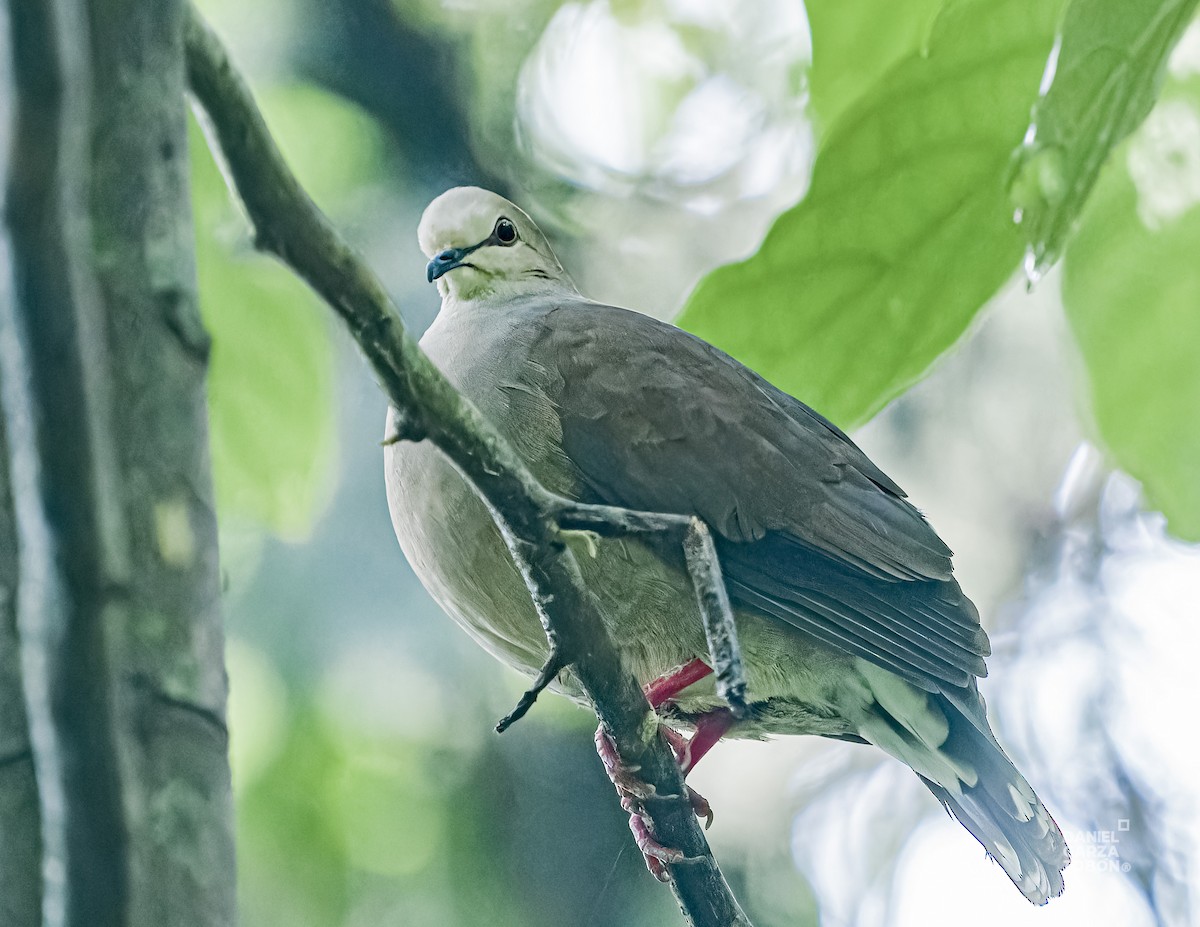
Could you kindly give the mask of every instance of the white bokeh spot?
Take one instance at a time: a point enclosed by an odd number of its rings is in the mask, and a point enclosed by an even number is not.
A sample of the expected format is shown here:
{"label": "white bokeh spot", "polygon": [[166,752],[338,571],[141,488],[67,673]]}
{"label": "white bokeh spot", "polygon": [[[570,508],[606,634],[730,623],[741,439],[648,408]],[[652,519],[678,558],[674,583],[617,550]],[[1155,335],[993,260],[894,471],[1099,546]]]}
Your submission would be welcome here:
{"label": "white bokeh spot", "polygon": [[1152,111],[1135,137],[1128,154],[1127,167],[1138,194],[1137,210],[1141,220],[1149,229],[1157,229],[1181,217],[1200,201],[1200,115],[1189,103],[1179,100],[1163,101]]}
{"label": "white bokeh spot", "polygon": [[733,190],[724,189],[720,198],[762,195],[784,176],[795,172],[797,158],[811,161],[813,142],[807,115],[806,73],[811,60],[811,39],[804,5],[794,0],[676,2],[646,3],[632,10],[603,0],[565,5],[556,12],[522,69],[518,86],[519,133],[547,164],[569,180],[601,191],[644,179],[684,188],[738,175]]}

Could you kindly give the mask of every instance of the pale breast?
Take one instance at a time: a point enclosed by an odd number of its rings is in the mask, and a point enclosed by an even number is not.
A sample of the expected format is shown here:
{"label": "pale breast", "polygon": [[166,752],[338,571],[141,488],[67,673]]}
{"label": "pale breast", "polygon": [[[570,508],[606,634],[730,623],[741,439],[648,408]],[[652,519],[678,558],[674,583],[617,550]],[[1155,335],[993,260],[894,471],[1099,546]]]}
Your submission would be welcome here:
{"label": "pale breast", "polygon": [[[431,444],[403,442],[386,448],[385,475],[392,520],[400,545],[421,581],[440,606],[481,645],[508,664],[528,674],[539,670],[546,652],[545,637],[526,588],[484,503],[453,466]],[[467,316],[442,313],[421,341],[422,348],[464,395],[513,440],[523,458],[544,470],[555,470],[558,417],[524,371],[522,341],[515,319],[501,315],[485,324],[473,324]],[[394,428],[393,412],[389,409],[388,432]],[[561,484],[565,473],[554,472],[555,481]]]}
{"label": "pale breast", "polygon": [[536,672],[546,653],[545,637],[522,580],[486,507],[457,471],[430,444],[393,444],[385,455],[388,498],[393,524],[401,547],[417,575],[436,602],[484,648],[521,672]]}

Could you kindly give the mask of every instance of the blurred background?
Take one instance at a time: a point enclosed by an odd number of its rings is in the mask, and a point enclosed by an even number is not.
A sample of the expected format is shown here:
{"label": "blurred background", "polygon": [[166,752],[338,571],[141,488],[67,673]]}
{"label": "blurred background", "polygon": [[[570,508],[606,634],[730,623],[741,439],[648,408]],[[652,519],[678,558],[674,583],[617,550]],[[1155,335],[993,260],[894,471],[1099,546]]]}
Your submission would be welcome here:
{"label": "blurred background", "polygon": [[[655,925],[679,923],[670,894],[647,875],[592,748],[592,716],[550,697],[503,737],[491,730],[526,684],[478,649],[432,604],[398,551],[385,504],[380,443],[386,404],[353,346],[300,283],[254,250],[197,128],[193,129],[195,209],[203,310],[213,334],[212,439],[222,530],[242,918],[246,925]],[[867,453],[904,487],[956,552],[960,582],[979,605],[996,650],[981,686],[1000,737],[1062,825],[1074,854],[1064,898],[1034,910],[905,768],[868,748],[809,739],[719,744],[691,778],[717,811],[710,841],[756,925],[1200,924],[1200,776],[1190,658],[1200,647],[1200,549],[1174,541],[1138,486],[1100,450],[1090,381],[1064,313],[1057,269],[1035,284],[1011,280],[929,375],[854,434]],[[414,235],[423,206],[446,187],[473,182],[509,195],[536,217],[587,296],[672,318],[704,272],[753,253],[776,216],[803,197],[828,126],[919,33],[939,3],[879,5],[877,50],[867,42],[861,77],[849,67],[834,92],[810,93],[813,46],[808,14],[799,0],[511,0],[503,5],[475,0],[207,0],[200,4],[250,80],[286,156],[314,197],[365,254],[418,332],[438,309]],[[1186,105],[1118,154],[1169,209],[1200,199],[1200,122]],[[1195,74],[1200,57],[1194,29],[1177,50],[1172,69]]]}

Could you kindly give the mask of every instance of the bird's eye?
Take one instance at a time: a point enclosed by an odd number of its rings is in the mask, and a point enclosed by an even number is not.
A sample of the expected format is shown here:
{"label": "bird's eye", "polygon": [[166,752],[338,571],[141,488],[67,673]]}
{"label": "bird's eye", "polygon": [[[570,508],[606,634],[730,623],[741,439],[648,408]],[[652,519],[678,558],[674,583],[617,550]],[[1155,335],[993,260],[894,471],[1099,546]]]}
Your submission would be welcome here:
{"label": "bird's eye", "polygon": [[507,245],[514,243],[518,237],[516,228],[512,221],[506,218],[500,218],[496,224],[494,232],[496,239],[501,243]]}

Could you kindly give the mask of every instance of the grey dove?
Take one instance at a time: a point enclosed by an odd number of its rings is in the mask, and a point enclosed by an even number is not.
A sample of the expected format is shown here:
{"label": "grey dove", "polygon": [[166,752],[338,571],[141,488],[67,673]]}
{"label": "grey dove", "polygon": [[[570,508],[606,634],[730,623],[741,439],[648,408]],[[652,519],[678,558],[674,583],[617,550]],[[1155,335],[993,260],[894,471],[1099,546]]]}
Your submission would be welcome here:
{"label": "grey dove", "polygon": [[[748,679],[749,717],[736,722],[716,693],[695,597],[682,559],[635,539],[606,540],[577,559],[622,654],[679,745],[685,773],[719,738],[812,734],[874,745],[909,766],[978,841],[1030,901],[1039,904],[1061,893],[1069,855],[1060,829],[992,734],[976,684],[991,650],[976,609],[952,575],[951,552],[901,490],[837,427],[718,349],[668,323],[583,298],[528,215],[508,200],[480,188],[452,188],[429,204],[419,226],[419,240],[442,296],[441,312],[420,342],[428,356],[507,438],[545,487],[570,498],[646,511],[697,515],[712,529],[736,619]],[[401,547],[432,597],[476,642],[521,673],[536,675],[547,655],[547,641],[521,578],[483,501],[433,446],[404,442],[387,446],[385,465],[389,507]],[[569,671],[556,684],[567,696],[582,697]],[[656,845],[648,835],[642,847],[653,869]]]}

